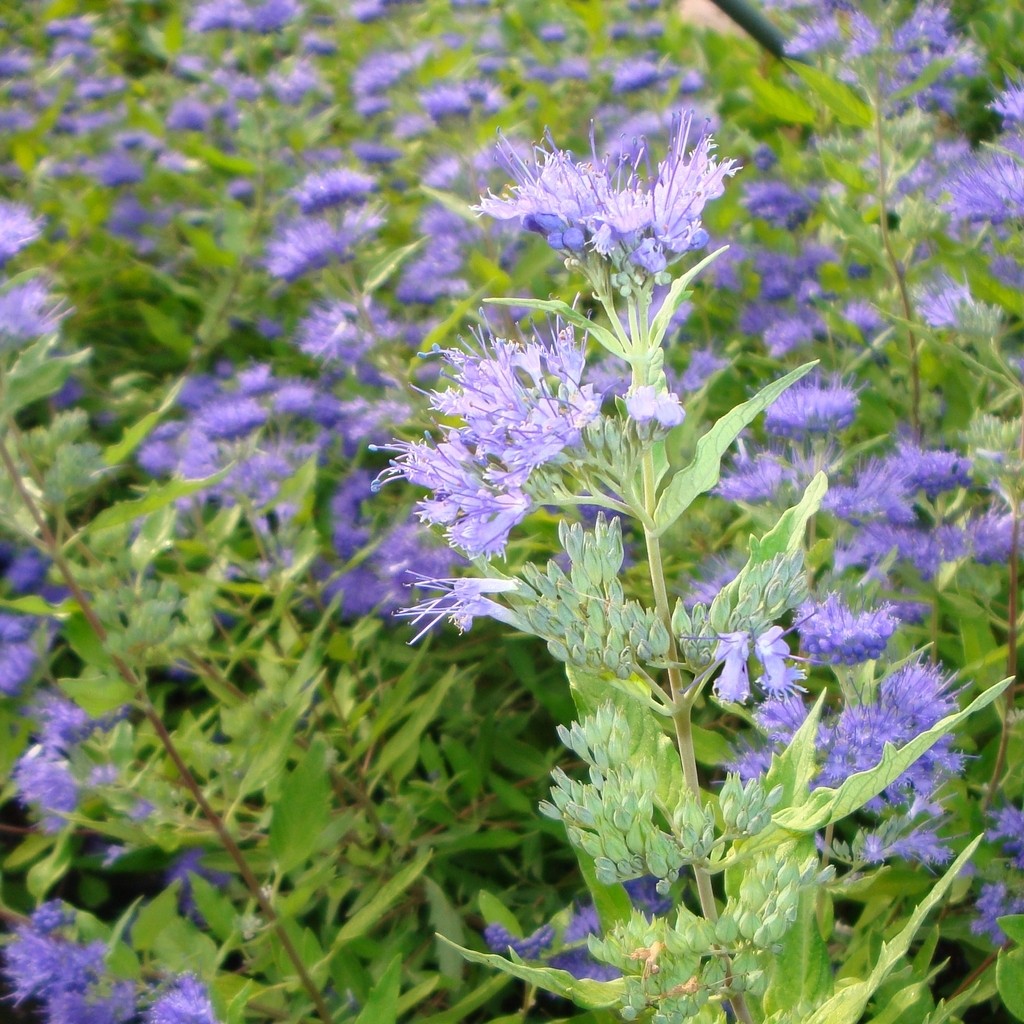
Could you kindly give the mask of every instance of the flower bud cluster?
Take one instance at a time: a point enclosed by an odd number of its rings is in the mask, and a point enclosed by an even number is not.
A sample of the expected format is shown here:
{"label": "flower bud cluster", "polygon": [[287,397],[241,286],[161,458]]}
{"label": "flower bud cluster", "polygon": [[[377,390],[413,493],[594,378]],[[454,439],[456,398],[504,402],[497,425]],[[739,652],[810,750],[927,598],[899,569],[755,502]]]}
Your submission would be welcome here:
{"label": "flower bud cluster", "polygon": [[755,777],[743,786],[738,775],[730,773],[719,795],[719,804],[727,834],[738,837],[749,837],[757,835],[767,827],[771,820],[772,812],[782,798],[783,791],[780,785],[767,792],[760,777]]}
{"label": "flower bud cluster", "polygon": [[[799,862],[791,843],[781,848],[756,855],[716,923],[696,915],[682,904],[672,916],[650,918],[637,910],[603,939],[592,937],[588,943],[594,957],[619,969],[625,977],[625,991],[620,1013],[627,1022],[643,1018],[659,1024],[685,1024],[711,1002],[746,993],[762,997],[769,981],[771,957],[797,917],[802,888],[826,882],[833,871],[819,872],[814,854]],[[733,786],[732,804],[737,802],[738,785]]]}
{"label": "flower bud cluster", "polygon": [[663,1024],[674,1024],[693,1018],[708,1001],[710,993],[723,982],[726,973],[724,965],[714,959],[702,965],[714,940],[713,931],[704,919],[681,906],[673,924],[668,916],[649,918],[636,909],[628,920],[621,923],[605,938],[592,937],[589,941],[590,952],[598,959],[615,965],[625,976],[625,993],[619,1011],[625,1021],[637,1020],[650,1008],[654,1008],[653,1020]]}
{"label": "flower bud cluster", "polygon": [[787,612],[799,606],[808,596],[802,552],[779,554],[769,560],[748,565],[734,580],[719,591],[710,606],[696,603],[689,611],[678,601],[672,616],[673,631],[677,636],[679,655],[682,662],[694,675],[700,673],[717,659],[716,650],[721,636],[736,633],[746,633],[752,636],[761,636]]}
{"label": "flower bud cluster", "polygon": [[1024,423],[1020,418],[1002,419],[986,413],[978,413],[973,417],[966,433],[966,442],[972,458],[972,466],[983,481],[990,485],[994,481],[1006,495],[1016,490],[1012,485],[1024,475],[1024,461],[1021,457],[1019,440],[1024,430]]}
{"label": "flower bud cluster", "polygon": [[570,730],[559,727],[560,739],[590,766],[588,784],[571,779],[560,769],[553,771],[552,803],[541,803],[541,813],[564,822],[570,841],[594,859],[597,876],[606,885],[648,875],[658,878],[658,891],[664,895],[685,865],[707,862],[716,840],[713,812],[702,807],[696,797],[687,794],[669,814],[664,807],[656,808],[670,820],[671,833],[662,830],[655,817],[658,774],[652,758],[635,756],[638,749],[624,715],[609,703]]}
{"label": "flower bud cluster", "polygon": [[572,563],[568,575],[552,560],[545,571],[527,565],[522,578],[536,596],[517,608],[528,630],[545,639],[552,655],[560,661],[601,672],[610,672],[622,679],[630,678],[638,663],[663,660],[669,652],[669,633],[655,614],[635,601],[626,599],[618,576],[623,560],[622,532],[617,519],[608,522],[600,515],[592,533],[577,525],[560,527],[560,539]]}
{"label": "flower bud cluster", "polygon": [[611,416],[603,416],[590,422],[583,431],[583,443],[588,462],[596,471],[616,480],[622,474],[622,467],[636,466],[643,452],[629,420]]}
{"label": "flower bud cluster", "polygon": [[787,612],[799,606],[808,596],[802,550],[792,553],[781,553],[769,560],[748,565],[732,583],[722,589],[712,602],[708,615],[710,626],[718,634],[736,631],[745,631],[755,635],[761,635]]}

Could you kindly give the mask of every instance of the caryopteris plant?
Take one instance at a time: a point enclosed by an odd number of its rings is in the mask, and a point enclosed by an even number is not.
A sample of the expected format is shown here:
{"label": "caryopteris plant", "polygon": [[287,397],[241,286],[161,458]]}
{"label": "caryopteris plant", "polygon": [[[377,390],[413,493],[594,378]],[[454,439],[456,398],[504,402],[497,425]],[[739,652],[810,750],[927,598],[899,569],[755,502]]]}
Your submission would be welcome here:
{"label": "caryopteris plant", "polygon": [[[549,928],[524,941],[499,928],[489,934],[504,955],[462,952],[593,1010],[615,1008],[624,1020],[855,1023],[907,951],[923,917],[945,897],[977,843],[967,847],[875,954],[837,980],[830,950],[832,895],[891,856],[946,861],[935,827],[938,788],[961,769],[949,733],[968,715],[994,701],[1006,684],[991,687],[961,711],[950,681],[937,667],[912,656],[882,672],[877,663],[895,626],[885,609],[853,611],[836,595],[814,605],[804,547],[828,486],[824,473],[815,474],[799,500],[750,543],[746,565],[706,603],[673,600],[662,548],[686,528],[688,510],[719,481],[721,460],[741,432],[776,401],[815,370],[809,362],[773,382],[718,419],[694,443],[665,371],[665,339],[695,277],[719,252],[692,267],[685,260],[708,241],[701,214],[739,167],[715,156],[711,136],[682,115],[674,120],[667,153],[652,173],[645,142],[612,159],[593,152],[583,161],[549,143],[526,161],[504,140],[499,147],[513,184],[484,198],[477,210],[541,234],[587,282],[605,318],[599,322],[556,300],[493,299],[544,312],[555,320],[526,338],[496,338],[483,329],[469,348],[444,351],[451,386],[430,396],[441,422],[436,436],[392,445],[395,456],[380,480],[402,478],[431,491],[418,507],[421,520],[444,527],[450,544],[474,560],[475,577],[420,581],[439,595],[405,611],[424,632],[446,615],[462,630],[484,615],[541,638],[566,669],[579,719],[558,733],[584,770],[578,778],[557,770],[544,814],[562,822],[588,881],[601,926],[588,940],[590,969],[572,972],[543,963],[543,949],[569,937]],[[718,760],[725,782],[713,795],[699,775],[694,713],[712,702],[746,718],[756,694],[754,718],[769,740]],[[512,532],[538,507],[563,510],[559,555],[543,564],[513,559],[506,550]],[[810,709],[804,701],[804,673],[786,638],[799,629],[812,661],[834,665],[839,688],[826,687]],[[587,339],[605,350],[603,370],[614,366],[626,386],[614,400],[589,378]],[[659,900],[631,900],[626,886],[654,878]],[[623,571],[627,536],[642,542],[627,578]],[[835,825],[859,812],[860,827],[837,834]],[[749,659],[760,668],[753,688]]]}

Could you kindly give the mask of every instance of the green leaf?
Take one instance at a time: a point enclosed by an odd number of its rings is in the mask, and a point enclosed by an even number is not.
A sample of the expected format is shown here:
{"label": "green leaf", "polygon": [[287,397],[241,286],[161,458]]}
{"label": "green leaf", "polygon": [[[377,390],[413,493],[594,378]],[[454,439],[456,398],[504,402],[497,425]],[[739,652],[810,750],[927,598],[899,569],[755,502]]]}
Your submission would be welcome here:
{"label": "green leaf", "polygon": [[337,933],[332,948],[332,952],[346,944],[367,934],[402,895],[416,880],[426,867],[431,857],[431,850],[420,850],[415,860],[401,869],[373,894],[365,904],[354,912]]}
{"label": "green leaf", "polygon": [[60,690],[92,717],[101,717],[131,702],[135,695],[135,691],[128,683],[112,672],[87,671],[78,677],[59,679]]}
{"label": "green leaf", "polygon": [[236,911],[230,899],[200,874],[190,872],[189,877],[193,897],[198,911],[215,937],[222,942],[227,941],[235,931],[236,923]]}
{"label": "green leaf", "polygon": [[601,882],[597,877],[594,859],[580,848],[574,848],[576,857],[599,918],[604,933],[608,934],[616,925],[629,919],[632,911],[632,902],[623,886],[619,884],[608,885]]}
{"label": "green leaf", "polygon": [[222,247],[213,233],[205,228],[179,220],[177,224],[178,229],[184,234],[195,251],[197,256],[206,267],[216,267],[233,268],[238,262],[238,256]]}
{"label": "green leaf", "polygon": [[774,754],[765,779],[765,787],[769,791],[780,784],[783,788],[783,794],[779,809],[798,806],[807,800],[810,794],[810,783],[817,769],[816,746],[818,726],[826,694],[822,693],[788,745],[780,754]]}
{"label": "green leaf", "polygon": [[774,119],[790,123],[812,125],[816,122],[816,113],[813,107],[800,95],[787,87],[767,80],[757,75],[751,75],[748,80],[756,102],[763,112]]}
{"label": "green leaf", "polygon": [[590,1009],[618,1007],[625,990],[625,983],[620,979],[609,982],[578,979],[568,972],[552,968],[530,967],[513,953],[511,960],[495,954],[484,954],[450,943],[463,957],[471,962],[491,967],[574,1002],[579,1006]]}
{"label": "green leaf", "polygon": [[146,325],[152,338],[179,357],[188,358],[193,346],[193,339],[180,330],[177,320],[156,307],[144,302],[137,302],[136,306]]}
{"label": "green leaf", "polygon": [[26,595],[18,598],[0,598],[0,607],[31,615],[64,618],[71,614],[78,609],[78,603],[73,599],[69,598],[62,601],[58,604],[52,604],[44,598],[38,595]]}
{"label": "green leaf", "polygon": [[771,531],[759,539],[751,537],[749,566],[770,561],[777,555],[795,553],[802,548],[807,524],[813,515],[817,513],[828,488],[827,478],[823,472],[818,472],[808,485],[799,503],[785,511]]}
{"label": "green leaf", "polygon": [[1007,679],[982,693],[965,709],[948,716],[898,749],[890,743],[885,744],[881,762],[875,767],[848,777],[838,789],[823,788],[814,790],[805,803],[796,807],[783,808],[773,816],[774,823],[788,830],[798,832],[812,832],[840,820],[864,805],[894,781],[926,751],[968,717],[992,703],[1012,681]]}
{"label": "green leaf", "polygon": [[427,238],[422,238],[411,244],[400,248],[388,253],[369,269],[363,285],[363,292],[368,295],[376,291],[394,272],[406,259],[423,246]]}
{"label": "green leaf", "polygon": [[177,906],[180,883],[175,882],[140,909],[131,930],[132,947],[138,952],[147,952],[154,948],[163,932],[174,922],[178,920]]}
{"label": "green leaf", "polygon": [[650,333],[650,343],[652,348],[660,346],[673,316],[689,295],[689,286],[700,272],[721,254],[727,250],[729,246],[723,246],[706,257],[674,281],[651,324]]}
{"label": "green leaf", "polygon": [[674,475],[659,499],[655,513],[656,535],[660,535],[673,525],[695,499],[715,486],[720,476],[722,457],[743,430],[780,395],[817,365],[816,361],[805,364],[769,385],[752,398],[733,409],[718,420],[698,441],[693,461]]}
{"label": "green leaf", "polygon": [[190,152],[205,161],[210,167],[225,171],[231,174],[244,176],[255,175],[259,172],[259,168],[252,160],[223,152],[215,147],[203,144],[198,144],[190,148]]}
{"label": "green leaf", "polygon": [[61,832],[49,854],[30,868],[26,876],[26,886],[31,896],[38,902],[42,902],[52,887],[68,873],[72,860],[72,852],[69,841],[71,832],[65,828]]}
{"label": "green leaf", "polygon": [[280,796],[275,803],[269,831],[269,846],[281,872],[287,872],[302,865],[317,849],[330,819],[331,805],[331,792],[327,769],[327,748],[324,739],[318,736],[314,739],[302,760],[288,775],[282,786]]}
{"label": "green leaf", "polygon": [[953,66],[955,59],[951,57],[930,60],[920,75],[905,86],[887,96],[887,102],[894,106],[902,101],[915,95],[935,82],[949,69]]}
{"label": "green leaf", "polygon": [[1019,1020],[1024,1021],[1024,948],[1018,947],[1009,950],[1001,949],[998,955],[996,967],[997,990],[1006,1008]]}
{"label": "green leaf", "polygon": [[165,484],[148,486],[141,498],[118,503],[103,510],[88,524],[84,531],[85,535],[94,534],[127,523],[176,501],[181,498],[189,496],[210,487],[224,479],[233,468],[232,464],[210,476],[196,480],[174,480]]}
{"label": "green leaf", "polygon": [[55,393],[62,387],[75,368],[85,362],[91,355],[91,349],[83,349],[70,355],[57,356],[54,352],[59,340],[57,335],[52,334],[43,337],[23,349],[5,378],[3,391],[0,395],[0,416],[12,415],[32,403]]}
{"label": "green leaf", "polygon": [[883,983],[893,968],[906,954],[916,934],[928,913],[941,901],[977,848],[981,840],[980,835],[963,852],[915,909],[907,923],[894,939],[883,943],[870,974],[866,979],[845,979],[846,985],[818,1007],[815,1012],[802,1020],[801,1024],[857,1024],[871,997]]}
{"label": "green leaf", "polygon": [[383,747],[374,759],[373,770],[373,784],[390,771],[395,782],[401,782],[414,768],[418,759],[421,739],[428,725],[436,716],[446,695],[458,679],[458,674],[454,666],[437,680],[427,692],[415,700],[408,709],[408,718]]}
{"label": "green leaf", "polygon": [[477,897],[479,908],[486,924],[499,924],[515,937],[519,938],[523,937],[522,928],[516,917],[498,898],[486,891],[480,891]]}
{"label": "green leaf", "polygon": [[696,725],[692,725],[692,735],[695,757],[698,763],[709,767],[718,768],[733,756],[733,751],[731,745],[721,733]]}
{"label": "green leaf", "polygon": [[856,164],[850,162],[824,149],[819,151],[819,157],[826,172],[830,178],[838,181],[850,188],[861,193],[871,192],[874,186]]}
{"label": "green leaf", "polygon": [[871,106],[866,103],[848,86],[816,67],[790,60],[785,60],[786,65],[814,90],[816,96],[836,117],[842,124],[859,128],[869,128],[874,124]]}
{"label": "green leaf", "polygon": [[373,988],[354,1024],[394,1024],[397,1018],[403,956],[399,954],[393,958],[381,977]]}
{"label": "green leaf", "polygon": [[[603,676],[575,666],[566,665],[566,673],[579,718],[593,714],[602,704],[611,701],[624,715],[638,748],[637,757],[649,757],[656,767],[658,781],[656,798],[666,809],[675,807],[679,795],[685,788],[679,757],[674,743],[661,728],[658,721],[648,708],[644,698],[649,698],[649,687],[636,677],[629,680],[614,680],[614,686],[610,676]],[[635,697],[630,696],[629,689],[633,690]]]}
{"label": "green leaf", "polygon": [[1024,914],[1016,914],[1014,915],[1009,915],[998,918],[997,922],[1003,931],[1008,937],[1019,945],[1024,946]]}
{"label": "green leaf", "polygon": [[1024,292],[1001,281],[985,271],[983,267],[968,265],[966,271],[972,295],[983,301],[999,305],[1018,317],[1024,317]]}
{"label": "green leaf", "polygon": [[103,455],[104,462],[109,466],[117,465],[130,455],[157,424],[166,412],[174,403],[184,383],[184,377],[168,391],[158,408],[146,414],[137,422],[125,430],[120,440],[105,449]]}
{"label": "green leaf", "polygon": [[113,669],[115,665],[87,619],[80,613],[76,613],[69,617],[63,628],[63,635],[75,653],[86,665],[106,671]]}
{"label": "green leaf", "polygon": [[626,352],[618,338],[609,330],[597,324],[561,300],[544,300],[525,298],[486,298],[485,302],[490,304],[525,307],[555,314],[567,322],[585,331],[613,354],[625,359]]}
{"label": "green leaf", "polygon": [[417,1024],[459,1024],[470,1019],[470,1015],[481,1006],[488,1002],[508,984],[508,975],[498,974],[492,976],[444,1011],[419,1020]]}
{"label": "green leaf", "polygon": [[[442,888],[428,876],[424,876],[422,884],[426,895],[429,909],[429,924],[438,936],[442,936],[456,942],[462,942],[464,935],[462,917]],[[464,962],[449,946],[437,943],[438,964],[442,975],[456,982],[460,981],[464,971]]]}
{"label": "green leaf", "polygon": [[470,205],[461,196],[433,188],[427,185],[420,183],[417,188],[435,202],[462,219],[474,225],[478,224],[479,218]]}
{"label": "green leaf", "polygon": [[147,516],[130,547],[130,556],[132,567],[138,572],[142,572],[160,552],[171,545],[174,541],[177,521],[177,509],[171,504]]}
{"label": "green leaf", "polygon": [[166,53],[171,56],[175,55],[181,50],[184,40],[183,13],[180,9],[170,9],[164,23],[163,40]]}

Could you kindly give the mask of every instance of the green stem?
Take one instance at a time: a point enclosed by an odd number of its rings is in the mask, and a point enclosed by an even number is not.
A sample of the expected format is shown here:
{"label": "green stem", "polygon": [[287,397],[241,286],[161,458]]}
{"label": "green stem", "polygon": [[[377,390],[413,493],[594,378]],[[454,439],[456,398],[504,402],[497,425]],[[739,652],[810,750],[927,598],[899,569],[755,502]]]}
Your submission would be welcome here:
{"label": "green stem", "polygon": [[875,96],[875,135],[878,177],[879,225],[883,247],[896,283],[904,318],[907,323],[907,333],[911,380],[911,423],[915,438],[920,440],[922,428],[921,421],[921,385],[918,343],[916,333],[911,325],[914,320],[914,312],[907,285],[905,268],[896,255],[889,230],[887,205],[888,199],[888,173],[886,159],[882,109],[882,91],[880,85]]}
{"label": "green stem", "polygon": [[[693,698],[685,693],[685,686],[678,665],[678,652],[672,627],[670,606],[658,536],[645,526],[645,537],[650,575],[655,600],[656,612],[667,630],[669,638],[668,667],[667,672],[670,694],[675,709],[672,718],[682,771],[687,787],[697,801],[701,802],[700,783],[694,749],[691,714]],[[718,921],[718,913],[709,872],[703,867],[694,863],[693,870],[702,912],[705,918],[713,923]],[[656,504],[656,480],[652,453],[644,452],[642,468],[645,506],[648,515],[653,519],[653,511]],[[754,1024],[749,1010],[742,995],[734,995],[730,1000],[737,1018],[745,1024]]]}

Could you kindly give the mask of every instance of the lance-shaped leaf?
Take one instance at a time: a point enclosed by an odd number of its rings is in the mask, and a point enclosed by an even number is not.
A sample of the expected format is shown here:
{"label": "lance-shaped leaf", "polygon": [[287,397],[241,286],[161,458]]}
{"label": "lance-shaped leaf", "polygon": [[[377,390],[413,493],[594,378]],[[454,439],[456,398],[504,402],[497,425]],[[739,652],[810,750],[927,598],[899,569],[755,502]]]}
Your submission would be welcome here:
{"label": "lance-shaped leaf", "polygon": [[786,510],[772,529],[760,539],[750,538],[750,564],[757,564],[769,561],[780,553],[793,554],[801,548],[807,524],[811,518],[818,510],[828,490],[828,481],[824,473],[818,472],[808,485],[799,503]]}
{"label": "lance-shaped leaf", "polygon": [[567,322],[585,331],[613,354],[625,359],[627,355],[622,343],[611,331],[597,324],[561,300],[544,300],[524,298],[488,298],[483,300],[489,304],[524,307],[555,314]]}
{"label": "lance-shaped leaf", "polygon": [[535,967],[527,965],[510,949],[510,958],[492,954],[486,954],[467,949],[454,943],[442,936],[438,936],[439,940],[457,950],[463,957],[471,962],[495,968],[545,990],[573,1001],[579,1006],[588,1009],[596,1009],[616,1007],[620,1005],[625,991],[625,982],[620,979],[608,982],[601,982],[589,979],[578,979],[568,972],[548,967]]}
{"label": "lance-shaped leaf", "polygon": [[907,923],[893,940],[884,943],[869,976],[846,984],[803,1020],[803,1024],[856,1024],[860,1019],[870,999],[883,983],[896,965],[906,954],[914,937],[927,915],[943,898],[973,854],[981,840],[980,835],[963,852],[915,909]]}
{"label": "lance-shaped leaf", "polygon": [[721,461],[725,453],[743,430],[765,409],[793,384],[807,374],[818,363],[814,361],[805,364],[769,385],[753,397],[725,414],[698,441],[692,462],[674,475],[659,499],[655,514],[656,529],[655,534],[659,536],[672,526],[695,499],[715,486],[720,478]]}
{"label": "lance-shaped leaf", "polygon": [[88,525],[82,533],[90,535],[130,522],[140,517],[156,511],[182,498],[190,496],[215,485],[225,478],[233,467],[233,464],[223,468],[210,476],[198,479],[177,479],[165,484],[148,486],[140,498],[121,502],[103,509]]}
{"label": "lance-shaped leaf", "polygon": [[1006,688],[1012,680],[1006,679],[982,693],[965,709],[944,718],[934,726],[899,748],[887,743],[884,748],[881,762],[874,768],[849,776],[838,789],[824,788],[815,790],[803,805],[780,809],[772,818],[776,825],[794,832],[813,832],[841,819],[862,807],[892,783],[932,746],[971,715],[992,703]]}
{"label": "lance-shaped leaf", "polygon": [[783,788],[783,795],[780,804],[780,809],[797,807],[806,802],[810,794],[810,784],[817,770],[816,740],[825,697],[822,693],[786,748],[779,754],[774,755],[765,778],[765,789],[769,791],[780,784]]}
{"label": "lance-shaped leaf", "polygon": [[689,287],[698,274],[721,254],[727,250],[729,246],[724,246],[709,255],[673,282],[669,292],[652,321],[650,332],[650,344],[653,349],[661,344],[673,316],[690,294]]}
{"label": "lance-shaped leaf", "polygon": [[56,333],[50,333],[33,342],[22,350],[5,378],[3,391],[0,395],[0,416],[13,415],[29,404],[59,391],[74,370],[90,358],[91,349],[83,349],[68,355],[57,355],[56,350],[60,339]]}
{"label": "lance-shaped leaf", "polygon": [[[648,704],[650,693],[648,686],[635,676],[628,680],[613,679],[567,664],[566,671],[579,719],[594,714],[601,705],[610,701],[624,714],[634,741],[637,745],[636,758],[649,758],[655,765],[658,779],[656,798],[664,807],[672,808],[685,788],[679,756],[673,742],[660,727],[660,719],[651,713]],[[629,688],[635,692],[635,696],[628,692]]]}
{"label": "lance-shaped leaf", "polygon": [[873,124],[872,109],[849,86],[816,67],[787,59],[786,64],[813,89],[816,96],[836,117],[841,123],[852,127],[867,128]]}

